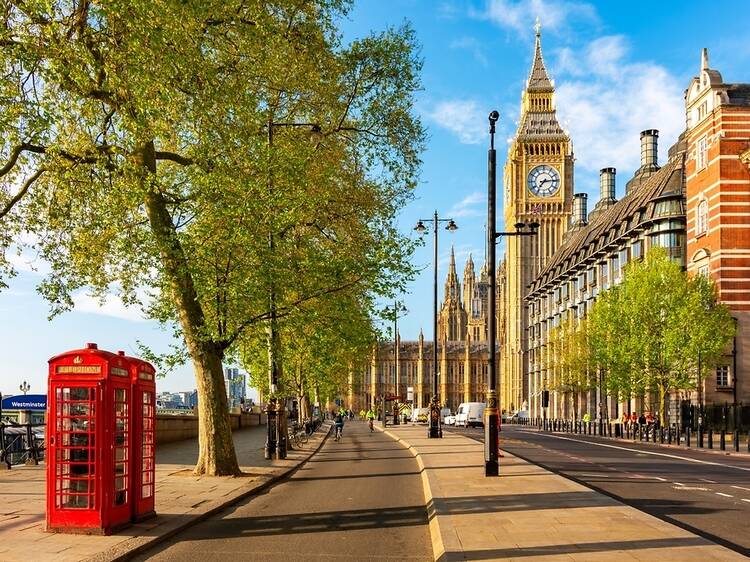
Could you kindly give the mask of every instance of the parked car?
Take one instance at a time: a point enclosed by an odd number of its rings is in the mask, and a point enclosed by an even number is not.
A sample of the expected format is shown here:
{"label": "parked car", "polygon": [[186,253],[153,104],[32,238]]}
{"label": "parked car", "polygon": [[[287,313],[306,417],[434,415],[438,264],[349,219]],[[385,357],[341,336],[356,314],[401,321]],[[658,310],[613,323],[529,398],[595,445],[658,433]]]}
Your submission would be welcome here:
{"label": "parked car", "polygon": [[519,410],[512,415],[510,419],[511,423],[522,423],[529,419],[529,415],[528,411],[524,410]]}
{"label": "parked car", "polygon": [[429,408],[417,408],[419,409],[415,409],[416,417],[416,421],[419,423],[426,423],[428,422],[429,412]]}
{"label": "parked car", "polygon": [[455,425],[467,427],[472,426],[483,426],[483,416],[485,407],[485,403],[481,402],[471,402],[460,404],[456,414]]}

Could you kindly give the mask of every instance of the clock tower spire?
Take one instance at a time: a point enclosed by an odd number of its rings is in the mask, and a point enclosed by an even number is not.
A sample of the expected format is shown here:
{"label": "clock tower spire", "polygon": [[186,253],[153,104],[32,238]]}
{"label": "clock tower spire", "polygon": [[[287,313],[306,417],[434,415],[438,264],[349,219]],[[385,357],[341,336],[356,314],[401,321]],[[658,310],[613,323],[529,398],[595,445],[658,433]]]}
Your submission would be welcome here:
{"label": "clock tower spire", "polygon": [[[504,170],[504,210],[505,230],[511,230],[516,223],[539,223],[538,235],[531,237],[509,237],[505,239],[505,286],[501,291],[504,296],[499,313],[506,328],[501,347],[502,407],[509,410],[518,410],[528,405],[529,377],[535,375],[529,368],[533,363],[528,356],[527,327],[524,299],[528,286],[558,248],[569,226],[573,196],[573,152],[570,138],[560,125],[556,114],[554,82],[550,78],[543,59],[541,26],[538,20],[535,26],[535,45],[531,69],[521,97],[521,114],[516,132],[509,147]],[[546,381],[540,381],[534,388],[545,388]]]}

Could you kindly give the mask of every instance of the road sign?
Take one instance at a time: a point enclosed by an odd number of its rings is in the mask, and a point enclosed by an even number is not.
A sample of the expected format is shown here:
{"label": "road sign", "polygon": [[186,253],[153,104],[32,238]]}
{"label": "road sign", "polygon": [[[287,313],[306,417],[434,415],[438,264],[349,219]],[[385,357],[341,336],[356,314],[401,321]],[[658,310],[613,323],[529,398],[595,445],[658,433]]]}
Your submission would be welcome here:
{"label": "road sign", "polygon": [[409,386],[408,388],[407,386],[407,400],[409,401],[413,401],[414,399],[414,387]]}
{"label": "road sign", "polygon": [[47,395],[19,395],[3,398],[1,408],[4,410],[24,410],[22,411],[34,410],[45,411],[47,408]]}

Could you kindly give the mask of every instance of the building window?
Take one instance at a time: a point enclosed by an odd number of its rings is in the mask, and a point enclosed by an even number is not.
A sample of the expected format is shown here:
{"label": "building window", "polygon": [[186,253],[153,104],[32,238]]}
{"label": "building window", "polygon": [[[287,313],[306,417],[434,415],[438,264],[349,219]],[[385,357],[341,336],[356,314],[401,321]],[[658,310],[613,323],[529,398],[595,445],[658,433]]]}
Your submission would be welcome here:
{"label": "building window", "polygon": [[606,262],[600,265],[600,277],[599,277],[602,288],[604,291],[608,286],[608,267]]}
{"label": "building window", "polygon": [[696,154],[696,169],[699,170],[706,168],[707,164],[707,153],[708,147],[707,138],[706,134],[699,139],[697,143]]}
{"label": "building window", "polygon": [[643,249],[643,245],[642,241],[638,240],[632,244],[631,249],[631,256],[632,260],[640,260],[642,257]]}
{"label": "building window", "polygon": [[588,281],[588,283],[587,283],[589,287],[595,287],[597,284],[597,272],[596,267],[592,267],[594,268],[589,269],[587,273]]}
{"label": "building window", "polygon": [[729,365],[724,365],[716,368],[716,387],[729,387]]}
{"label": "building window", "polygon": [[696,210],[696,235],[700,235],[705,234],[708,230],[708,204],[707,200],[703,199],[699,204]]}

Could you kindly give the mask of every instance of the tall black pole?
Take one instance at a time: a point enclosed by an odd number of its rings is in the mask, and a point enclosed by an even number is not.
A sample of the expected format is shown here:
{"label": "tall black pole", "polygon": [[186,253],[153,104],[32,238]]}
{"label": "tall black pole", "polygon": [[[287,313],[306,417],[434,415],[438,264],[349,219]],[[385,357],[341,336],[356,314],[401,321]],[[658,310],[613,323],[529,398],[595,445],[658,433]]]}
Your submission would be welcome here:
{"label": "tall black pole", "polygon": [[488,378],[484,419],[485,433],[485,476],[499,476],[499,438],[498,434],[499,422],[498,400],[496,386],[497,382],[496,369],[496,261],[495,253],[496,237],[496,153],[494,145],[495,124],[499,117],[498,111],[492,111],[489,116],[490,147],[488,151],[488,209],[487,232],[487,262],[489,278],[488,299]]}
{"label": "tall black pole", "polygon": [[428,437],[433,438],[438,438],[442,437],[442,431],[440,421],[440,408],[438,392],[438,328],[438,222],[438,214],[435,210],[433,221],[434,254],[433,305],[433,393],[430,405],[430,420]]}

